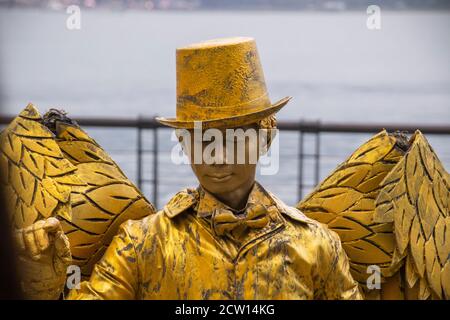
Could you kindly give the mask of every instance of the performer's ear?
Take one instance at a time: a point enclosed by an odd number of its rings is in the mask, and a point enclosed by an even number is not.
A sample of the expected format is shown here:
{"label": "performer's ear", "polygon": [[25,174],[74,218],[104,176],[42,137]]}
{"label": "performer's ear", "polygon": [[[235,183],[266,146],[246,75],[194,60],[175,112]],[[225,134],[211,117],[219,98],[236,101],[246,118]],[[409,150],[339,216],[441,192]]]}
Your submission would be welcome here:
{"label": "performer's ear", "polygon": [[258,125],[260,133],[259,135],[260,139],[259,146],[260,144],[259,156],[262,156],[266,154],[270,148],[271,144],[277,133],[277,123],[275,115],[270,115],[270,116],[259,121]]}
{"label": "performer's ear", "polygon": [[277,129],[267,129],[263,128],[265,129],[259,129],[259,156],[263,156],[267,153],[271,146],[271,144],[277,133]]}
{"label": "performer's ear", "polygon": [[189,157],[191,156],[190,152],[191,144],[191,133],[189,130],[185,129],[177,129],[176,128],[175,133],[182,148],[184,153]]}

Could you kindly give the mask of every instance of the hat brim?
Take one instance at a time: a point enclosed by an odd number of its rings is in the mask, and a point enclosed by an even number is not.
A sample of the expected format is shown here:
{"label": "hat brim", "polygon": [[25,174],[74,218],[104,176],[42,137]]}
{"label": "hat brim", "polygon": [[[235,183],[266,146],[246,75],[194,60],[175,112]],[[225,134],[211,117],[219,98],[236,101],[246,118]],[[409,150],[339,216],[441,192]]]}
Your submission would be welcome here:
{"label": "hat brim", "polygon": [[[215,128],[230,128],[242,126],[257,122],[277,112],[284,106],[288,103],[291,97],[285,97],[268,107],[259,111],[241,115],[230,117],[218,119],[210,120],[205,120],[201,121],[202,129]],[[162,124],[173,128],[186,129],[193,129],[195,122],[193,121],[180,121],[175,118],[156,117],[157,121]]]}

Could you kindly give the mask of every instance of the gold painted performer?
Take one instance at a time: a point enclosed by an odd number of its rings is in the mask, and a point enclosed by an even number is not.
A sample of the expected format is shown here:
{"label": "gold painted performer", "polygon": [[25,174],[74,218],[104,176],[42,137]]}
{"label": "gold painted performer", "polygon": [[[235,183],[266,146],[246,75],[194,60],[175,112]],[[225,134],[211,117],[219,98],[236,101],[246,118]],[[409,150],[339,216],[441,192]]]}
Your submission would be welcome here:
{"label": "gold painted performer", "polygon": [[[214,128],[223,133],[228,129],[276,129],[275,113],[288,103],[289,97],[272,104],[269,99],[255,43],[252,38],[227,38],[191,45],[177,50],[177,113],[174,119],[159,118],[160,123],[191,133],[189,137],[178,135],[200,184],[198,188],[180,191],[158,212],[139,220],[129,220],[122,225],[103,256],[93,269],[89,279],[81,283],[80,288],[71,290],[67,299],[362,299],[361,293],[349,270],[349,263],[338,236],[323,225],[307,217],[296,208],[289,207],[255,181],[256,163],[249,161],[251,152],[257,149],[258,156],[270,146],[271,138],[258,137],[257,145],[244,137],[245,163],[208,163],[203,159],[198,163],[195,159],[195,149],[186,146],[205,146],[204,142],[195,140],[194,126],[200,121],[203,130]],[[63,290],[66,277],[65,268],[70,262],[69,245],[58,220],[51,218],[37,222],[39,226],[30,229],[21,239],[23,247],[39,259],[55,265],[53,274],[47,275],[46,298],[57,298]]]}

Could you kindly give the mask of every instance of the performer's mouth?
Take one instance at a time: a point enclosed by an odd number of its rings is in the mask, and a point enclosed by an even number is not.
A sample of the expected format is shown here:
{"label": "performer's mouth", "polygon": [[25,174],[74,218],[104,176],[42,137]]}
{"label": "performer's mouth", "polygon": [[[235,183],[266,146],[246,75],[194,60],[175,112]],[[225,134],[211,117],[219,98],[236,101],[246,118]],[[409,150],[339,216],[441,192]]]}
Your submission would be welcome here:
{"label": "performer's mouth", "polygon": [[224,174],[225,173],[220,173],[218,174],[211,174],[207,176],[212,180],[212,181],[220,183],[229,181],[231,179],[232,175],[232,173],[228,173]]}

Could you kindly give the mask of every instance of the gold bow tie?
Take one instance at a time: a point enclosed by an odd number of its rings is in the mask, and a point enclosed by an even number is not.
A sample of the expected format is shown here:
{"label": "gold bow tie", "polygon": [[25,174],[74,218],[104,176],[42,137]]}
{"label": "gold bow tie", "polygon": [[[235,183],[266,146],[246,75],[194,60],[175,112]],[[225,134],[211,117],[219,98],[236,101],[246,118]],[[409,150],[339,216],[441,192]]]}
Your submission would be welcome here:
{"label": "gold bow tie", "polygon": [[211,221],[213,231],[218,235],[222,235],[233,230],[234,229],[239,226],[245,226],[249,228],[257,228],[257,229],[265,227],[269,223],[268,210],[263,204],[257,204],[250,207],[246,210],[246,215],[241,217],[237,216],[230,210],[224,208],[215,210],[212,216]]}

